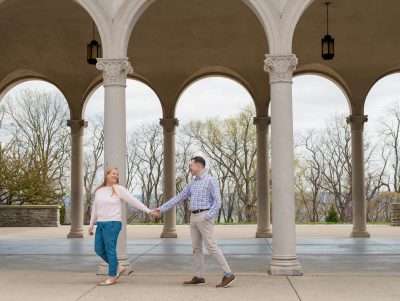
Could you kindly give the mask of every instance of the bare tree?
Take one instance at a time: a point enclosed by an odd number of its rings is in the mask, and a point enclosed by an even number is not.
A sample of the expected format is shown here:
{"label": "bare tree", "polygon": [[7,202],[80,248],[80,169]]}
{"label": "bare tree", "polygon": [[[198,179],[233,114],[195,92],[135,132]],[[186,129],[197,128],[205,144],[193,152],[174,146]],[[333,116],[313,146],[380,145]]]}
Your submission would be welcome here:
{"label": "bare tree", "polygon": [[[300,166],[297,170],[296,185],[298,189],[296,197],[300,201],[297,218],[306,221],[320,221],[332,205],[338,213],[342,222],[352,221],[352,194],[351,177],[352,173],[351,156],[351,136],[349,126],[344,123],[344,116],[336,116],[327,123],[326,129],[318,131],[309,131],[304,135],[300,151],[299,150]],[[387,154],[380,145],[376,144],[372,148],[368,136],[364,137],[364,156],[365,180],[368,220],[376,220],[380,218],[381,208],[387,208],[386,204],[381,204],[382,198],[377,198],[382,188],[388,186],[384,181],[385,177],[385,171],[388,160]],[[377,150],[381,150],[381,158],[377,158]]]}
{"label": "bare tree", "polygon": [[308,130],[302,138],[298,158],[300,159],[295,162],[296,171],[295,175],[296,195],[296,199],[299,203],[297,207],[297,220],[316,222],[320,221],[321,217],[325,211],[325,207],[322,203],[324,199],[322,190],[324,162],[319,147],[320,134],[314,130]]}
{"label": "bare tree", "polygon": [[340,220],[342,222],[347,222],[352,220],[352,208],[351,181],[352,177],[351,152],[351,136],[349,126],[346,124],[344,116],[336,116],[328,122],[320,142],[320,146],[318,146],[324,167],[322,171],[323,181],[322,185],[324,192],[334,199],[328,201],[329,205],[334,204],[339,214]]}
{"label": "bare tree", "polygon": [[380,157],[371,155],[368,161],[372,167],[366,176],[366,182],[367,214],[368,221],[385,222],[390,221],[390,209],[389,205],[393,202],[399,202],[400,198],[400,108],[399,104],[393,103],[386,108],[386,113],[381,120],[383,120],[378,131],[374,149],[376,148],[380,154]]}
{"label": "bare tree", "polygon": [[26,189],[20,190],[25,192],[12,197],[21,204],[25,202],[35,203],[60,201],[67,192],[69,182],[65,174],[68,174],[70,153],[69,134],[66,125],[66,121],[68,114],[68,108],[65,100],[59,92],[40,92],[27,89],[14,96],[10,96],[5,100],[4,107],[5,116],[3,122],[7,124],[8,137],[11,137],[13,155],[9,156],[15,164],[19,163],[19,168],[28,177],[22,178],[26,181],[34,181],[29,184],[25,184]]}
{"label": "bare tree", "polygon": [[[248,222],[255,221],[256,213],[255,176],[256,176],[255,163],[256,148],[255,141],[255,128],[251,121],[255,113],[253,108],[249,106],[243,109],[238,116],[221,121],[217,120],[209,120],[206,122],[192,122],[190,125],[186,134],[193,138],[199,145],[202,151],[210,158],[215,169],[221,169],[218,173],[225,176],[227,170],[230,178],[223,176],[220,181],[234,180],[236,199],[235,200],[236,204],[235,208],[238,221],[244,221]],[[227,190],[231,192],[226,182],[221,185],[225,190],[221,191],[222,199],[225,199]]]}
{"label": "bare tree", "polygon": [[[140,187],[141,199],[148,207],[159,207],[161,204],[162,193],[161,195],[162,184],[163,164],[162,133],[160,125],[156,123],[153,123],[148,125],[144,125],[130,135],[128,141],[128,151],[127,155],[128,169],[129,173],[128,178],[132,178],[131,185],[126,188],[132,190],[133,185]],[[144,216],[140,212],[128,219],[131,221],[136,218],[142,221],[149,222],[148,215]]]}
{"label": "bare tree", "polygon": [[[190,160],[194,155],[193,143],[195,143],[191,137],[185,135],[185,125],[179,132],[177,139],[177,145],[176,168],[176,190],[178,194],[189,183],[192,178],[188,165]],[[184,223],[190,223],[190,214],[189,201],[188,199],[177,205],[177,221]]]}
{"label": "bare tree", "polygon": [[95,191],[95,188],[100,185],[102,177],[104,166],[103,154],[104,150],[104,123],[101,117],[98,116],[89,122],[88,128],[85,133],[86,139],[84,150],[83,170],[84,174],[83,176],[85,193],[84,214],[84,223],[87,224],[90,222],[90,218]]}
{"label": "bare tree", "polygon": [[325,129],[318,131],[309,131],[303,136],[300,152],[301,153],[299,166],[296,179],[297,193],[296,197],[301,200],[299,207],[302,211],[298,213],[298,218],[302,215],[301,219],[307,221],[317,221],[321,220],[321,216],[326,215],[328,209],[332,206],[336,209],[342,222],[350,221],[352,217],[351,204],[351,139],[349,127],[345,122],[344,116],[334,116],[326,125]]}
{"label": "bare tree", "polygon": [[397,104],[392,104],[387,108],[387,112],[386,117],[382,123],[378,134],[384,138],[383,151],[388,159],[389,160],[391,169],[390,174],[390,181],[388,184],[389,191],[400,192],[400,106]]}

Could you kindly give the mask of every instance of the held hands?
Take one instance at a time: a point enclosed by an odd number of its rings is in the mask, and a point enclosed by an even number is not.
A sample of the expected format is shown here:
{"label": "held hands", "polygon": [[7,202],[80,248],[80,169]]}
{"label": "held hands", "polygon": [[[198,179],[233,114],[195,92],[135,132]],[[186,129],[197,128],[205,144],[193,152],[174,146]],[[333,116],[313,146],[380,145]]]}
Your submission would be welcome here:
{"label": "held hands", "polygon": [[149,216],[151,216],[153,218],[157,218],[161,217],[161,212],[159,208],[157,208],[149,212]]}

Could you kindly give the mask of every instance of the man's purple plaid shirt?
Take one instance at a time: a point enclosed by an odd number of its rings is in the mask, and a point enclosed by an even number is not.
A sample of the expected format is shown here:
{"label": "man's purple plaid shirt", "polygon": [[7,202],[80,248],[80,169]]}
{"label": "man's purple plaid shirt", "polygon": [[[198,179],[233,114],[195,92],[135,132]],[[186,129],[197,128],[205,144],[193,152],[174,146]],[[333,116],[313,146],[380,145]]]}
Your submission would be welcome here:
{"label": "man's purple plaid shirt", "polygon": [[221,206],[221,199],[220,192],[217,180],[210,175],[205,171],[200,177],[196,177],[191,181],[188,184],[179,194],[164,204],[159,208],[161,212],[167,211],[173,207],[178,203],[186,199],[190,198],[190,203],[189,207],[192,212],[199,209],[210,209],[207,213],[205,218],[210,221],[213,220],[218,211]]}

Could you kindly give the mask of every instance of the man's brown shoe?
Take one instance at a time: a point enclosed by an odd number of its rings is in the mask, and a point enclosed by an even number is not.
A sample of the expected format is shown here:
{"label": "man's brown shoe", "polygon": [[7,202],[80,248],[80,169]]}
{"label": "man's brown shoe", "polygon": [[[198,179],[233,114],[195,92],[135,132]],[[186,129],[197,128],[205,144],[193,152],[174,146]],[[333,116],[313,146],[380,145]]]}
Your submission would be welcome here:
{"label": "man's brown shoe", "polygon": [[203,285],[205,284],[205,280],[204,278],[200,278],[195,276],[195,278],[194,276],[191,280],[187,281],[185,281],[184,280],[183,285]]}
{"label": "man's brown shoe", "polygon": [[234,275],[232,273],[232,275],[228,277],[224,276],[222,279],[221,283],[217,284],[216,286],[217,288],[222,287],[226,288],[227,287],[235,281],[236,281],[236,279]]}

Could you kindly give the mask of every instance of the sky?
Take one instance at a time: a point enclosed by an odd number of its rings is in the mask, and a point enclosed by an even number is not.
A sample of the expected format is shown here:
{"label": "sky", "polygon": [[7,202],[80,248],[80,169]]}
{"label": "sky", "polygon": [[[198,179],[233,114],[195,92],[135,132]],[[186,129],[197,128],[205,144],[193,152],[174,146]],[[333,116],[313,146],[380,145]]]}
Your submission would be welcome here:
{"label": "sky", "polygon": [[[208,77],[192,83],[182,94],[177,104],[176,116],[182,124],[194,119],[200,119],[204,120],[211,117],[217,117],[224,118],[229,117],[239,112],[241,108],[253,102],[247,90],[238,83],[230,79],[222,77]],[[293,78],[293,109],[294,131],[301,131],[305,129],[323,127],[328,119],[335,114],[350,114],[348,102],[345,96],[336,84],[323,77],[314,75],[304,75]],[[138,81],[128,79],[126,92],[127,98],[127,128],[131,129],[148,122],[158,122],[162,115],[161,105],[155,93],[146,85]],[[371,128],[375,126],[380,117],[384,115],[385,107],[391,103],[400,101],[397,91],[400,84],[400,74],[393,74],[382,79],[371,89],[366,102],[365,113],[370,118],[365,128]],[[102,115],[104,104],[104,90],[102,86],[93,93],[86,106],[84,118],[88,121],[98,115]],[[24,88],[51,90],[56,88],[48,83],[36,80],[22,83],[10,90],[6,95],[14,94],[19,90]]]}
{"label": "sky", "polygon": [[[179,99],[178,105],[176,111],[176,115],[181,125],[195,119],[204,119],[212,117],[218,117],[223,118],[228,117],[236,113],[244,106],[253,102],[250,96],[245,88],[229,79],[221,77],[208,78],[204,81],[198,81],[184,91]],[[126,99],[127,128],[133,128],[147,122],[158,122],[162,115],[162,111],[160,103],[155,93],[147,85],[135,80],[127,80]],[[104,90],[101,86],[93,94],[86,107],[85,118],[89,119],[96,115],[102,114],[104,105]],[[202,115],[199,115],[198,106],[201,106]]]}

